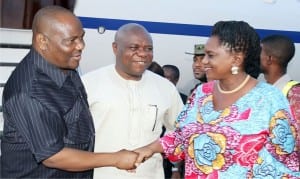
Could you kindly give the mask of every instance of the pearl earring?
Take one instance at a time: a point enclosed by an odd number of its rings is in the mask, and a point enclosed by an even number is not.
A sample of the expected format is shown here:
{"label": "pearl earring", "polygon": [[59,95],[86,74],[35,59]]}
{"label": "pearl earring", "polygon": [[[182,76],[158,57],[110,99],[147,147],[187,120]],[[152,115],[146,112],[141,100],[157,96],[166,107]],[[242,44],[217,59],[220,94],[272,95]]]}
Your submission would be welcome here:
{"label": "pearl earring", "polygon": [[232,74],[234,75],[238,74],[239,70],[239,67],[235,66],[232,66],[231,71]]}

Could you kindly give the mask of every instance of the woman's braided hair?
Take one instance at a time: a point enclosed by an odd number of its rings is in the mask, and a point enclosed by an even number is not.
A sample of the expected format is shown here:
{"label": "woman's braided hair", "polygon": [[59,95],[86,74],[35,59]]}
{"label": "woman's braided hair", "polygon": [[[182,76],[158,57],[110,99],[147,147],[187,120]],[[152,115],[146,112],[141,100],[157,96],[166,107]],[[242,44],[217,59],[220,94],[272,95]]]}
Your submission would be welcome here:
{"label": "woman's braided hair", "polygon": [[245,72],[251,75],[252,77],[257,78],[260,73],[260,54],[261,50],[260,43],[260,39],[258,34],[253,27],[252,27],[247,23],[243,21],[219,21],[213,26],[211,36],[217,36],[219,39],[221,44],[229,48],[231,52],[239,52],[244,53],[245,57],[243,65]]}

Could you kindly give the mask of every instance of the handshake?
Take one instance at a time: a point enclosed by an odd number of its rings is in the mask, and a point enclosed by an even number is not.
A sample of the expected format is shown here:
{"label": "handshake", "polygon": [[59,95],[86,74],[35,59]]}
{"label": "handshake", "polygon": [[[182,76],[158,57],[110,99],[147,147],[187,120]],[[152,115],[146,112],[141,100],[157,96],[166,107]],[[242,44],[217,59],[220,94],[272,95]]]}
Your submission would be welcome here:
{"label": "handshake", "polygon": [[129,172],[133,172],[138,166],[149,158],[155,153],[149,146],[145,146],[131,151],[123,149],[114,153],[114,167],[121,169],[128,170]]}

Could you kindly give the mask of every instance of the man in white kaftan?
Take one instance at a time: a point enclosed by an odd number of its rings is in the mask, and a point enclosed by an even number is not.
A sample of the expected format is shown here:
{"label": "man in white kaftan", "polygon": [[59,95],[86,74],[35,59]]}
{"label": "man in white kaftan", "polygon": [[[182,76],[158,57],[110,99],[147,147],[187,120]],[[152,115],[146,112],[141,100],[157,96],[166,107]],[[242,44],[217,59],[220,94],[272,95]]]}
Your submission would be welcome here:
{"label": "man in white kaftan", "polygon": [[[119,46],[113,46],[116,57],[116,64],[107,66],[88,73],[81,76],[87,92],[90,109],[94,120],[96,135],[95,148],[95,152],[109,152],[118,151],[122,149],[132,150],[150,143],[160,137],[163,124],[168,130],[172,130],[175,126],[174,122],[182,108],[183,104],[179,94],[175,86],[166,79],[150,71],[146,70],[147,66],[151,63],[152,59],[151,53],[145,48],[153,44],[149,42],[148,35],[140,25],[133,24],[125,25],[125,29],[128,28],[136,33],[130,34],[126,34],[126,38],[131,35],[135,37],[146,36],[146,40],[129,43],[129,46],[133,44],[143,48],[136,52],[131,52],[130,58],[123,57],[118,61],[118,54],[122,44],[116,44]],[[163,179],[164,177],[161,154],[157,154],[147,160],[138,166],[135,172],[130,172],[111,167],[105,167],[94,169],[94,179]],[[134,75],[130,75],[132,72],[126,72],[126,75],[123,74],[125,70],[119,68],[125,68],[123,63],[130,63]],[[143,67],[139,75],[133,71],[141,66]],[[140,61],[136,62],[136,56],[143,56]]]}

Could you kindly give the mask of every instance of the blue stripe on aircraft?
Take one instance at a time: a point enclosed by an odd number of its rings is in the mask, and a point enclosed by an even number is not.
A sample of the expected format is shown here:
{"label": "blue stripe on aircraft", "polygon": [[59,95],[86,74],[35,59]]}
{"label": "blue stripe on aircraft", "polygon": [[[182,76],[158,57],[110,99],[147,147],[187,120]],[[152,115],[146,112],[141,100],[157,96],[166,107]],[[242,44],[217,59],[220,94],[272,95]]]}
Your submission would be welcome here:
{"label": "blue stripe on aircraft", "polygon": [[[98,29],[99,26],[103,26],[107,30],[116,30],[122,25],[128,23],[138,23],[144,26],[149,32],[154,33],[164,34],[181,35],[196,36],[200,36],[209,37],[212,26],[200,25],[189,24],[171,23],[160,22],[142,21],[131,20],[115,19],[100,18],[84,17],[79,17],[82,23],[84,28]],[[258,33],[262,38],[270,34],[280,34],[285,35],[291,38],[296,43],[300,43],[300,32],[298,31],[271,30],[269,29],[256,29]]]}

